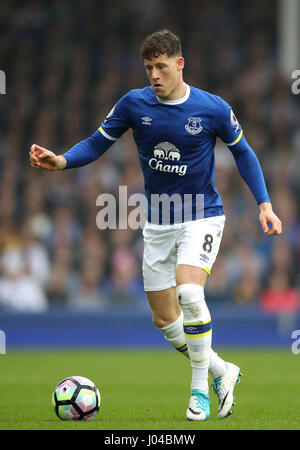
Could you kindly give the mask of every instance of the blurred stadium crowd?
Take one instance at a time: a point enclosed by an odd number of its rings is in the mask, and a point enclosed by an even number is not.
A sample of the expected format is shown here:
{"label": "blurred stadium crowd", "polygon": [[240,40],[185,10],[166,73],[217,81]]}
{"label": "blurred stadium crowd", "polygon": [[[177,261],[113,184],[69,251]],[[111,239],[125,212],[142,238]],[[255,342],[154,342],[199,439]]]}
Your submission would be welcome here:
{"label": "blurred stadium crowd", "polygon": [[178,0],[121,1],[94,0],[41,2],[12,0],[0,3],[0,61],[7,78],[7,94],[0,97],[0,309],[16,311],[43,311],[55,306],[88,309],[123,308],[148,309],[142,282],[141,267],[143,246],[141,230],[99,230],[96,226],[96,198],[103,192],[118,194],[118,185],[127,185],[129,194],[143,191],[143,182],[136,150],[130,130],[102,158],[87,167],[56,173],[36,170],[30,167],[28,153],[33,142],[60,154],[96,130],[117,100],[128,90],[145,86],[147,82],[139,50],[140,45],[146,34],[165,27],[181,36],[186,64],[184,76],[186,82],[219,95],[231,104],[244,130],[245,136],[257,155],[263,168],[274,209],[283,222],[284,235],[275,238],[265,237],[260,227],[256,203],[239,174],[229,151],[220,141],[216,147],[216,185],[223,198],[227,220],[221,248],[207,285],[206,294],[209,301],[235,302],[238,306],[255,302],[265,310],[292,312],[299,308],[300,268],[299,202],[300,130],[299,99],[291,93],[290,81],[280,76],[277,60],[277,9],[275,0],[206,1],[188,0],[183,4]]}

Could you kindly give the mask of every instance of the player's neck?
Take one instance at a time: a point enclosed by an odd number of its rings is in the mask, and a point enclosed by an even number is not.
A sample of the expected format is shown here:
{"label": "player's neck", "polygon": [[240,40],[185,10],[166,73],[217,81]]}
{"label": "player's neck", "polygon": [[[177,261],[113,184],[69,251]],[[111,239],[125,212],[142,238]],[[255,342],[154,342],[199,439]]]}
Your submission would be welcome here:
{"label": "player's neck", "polygon": [[163,97],[162,100],[167,101],[179,100],[184,97],[186,93],[187,87],[186,83],[182,80],[180,80],[180,81],[176,87],[174,89],[167,97]]}

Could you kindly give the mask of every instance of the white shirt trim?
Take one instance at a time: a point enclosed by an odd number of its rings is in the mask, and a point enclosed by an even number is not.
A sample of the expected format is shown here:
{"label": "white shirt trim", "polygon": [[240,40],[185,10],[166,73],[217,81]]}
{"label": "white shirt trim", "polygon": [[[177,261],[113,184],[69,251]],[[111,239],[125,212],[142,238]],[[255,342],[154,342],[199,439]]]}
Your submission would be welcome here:
{"label": "white shirt trim", "polygon": [[111,136],[107,133],[104,131],[102,127],[100,127],[99,130],[102,135],[106,138],[113,141],[115,141],[119,138],[115,138]]}
{"label": "white shirt trim", "polygon": [[186,84],[186,90],[185,94],[182,98],[174,100],[164,100],[164,99],[157,96],[156,97],[159,102],[163,104],[172,105],[176,105],[181,104],[188,100],[188,99],[190,95],[190,86]]}

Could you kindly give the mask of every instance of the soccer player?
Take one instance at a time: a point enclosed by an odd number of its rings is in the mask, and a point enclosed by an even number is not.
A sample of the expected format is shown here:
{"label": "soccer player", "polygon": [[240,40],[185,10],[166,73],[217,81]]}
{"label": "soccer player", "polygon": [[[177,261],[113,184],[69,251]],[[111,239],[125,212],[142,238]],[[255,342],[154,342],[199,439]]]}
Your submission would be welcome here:
{"label": "soccer player", "polygon": [[[205,284],[218,253],[225,220],[221,198],[214,184],[214,148],[217,136],[225,143],[233,154],[238,170],[250,189],[258,205],[259,217],[263,232],[269,236],[281,234],[282,230],[280,221],[273,211],[261,168],[256,156],[244,137],[243,131],[231,107],[220,97],[188,85],[183,80],[184,61],[179,38],[167,29],[149,35],[142,44],[141,51],[150,86],[130,91],[118,101],[99,128],[92,136],[78,143],[61,156],[35,144],[31,145],[30,158],[32,167],[50,170],[63,170],[88,164],[100,157],[128,128],[132,127],[145,183],[145,191],[148,202],[147,220],[143,231],[144,241],[143,276],[145,289],[152,312],[154,323],[173,347],[190,359],[192,369],[191,392],[186,417],[190,420],[207,420],[210,415],[208,372],[212,375],[214,389],[219,401],[218,417],[222,418],[231,414],[231,408],[234,404],[233,390],[240,377],[240,368],[234,364],[223,360],[211,349],[212,329],[211,318],[204,294]],[[158,204],[152,201],[155,195],[165,195],[170,199],[167,211]]]}

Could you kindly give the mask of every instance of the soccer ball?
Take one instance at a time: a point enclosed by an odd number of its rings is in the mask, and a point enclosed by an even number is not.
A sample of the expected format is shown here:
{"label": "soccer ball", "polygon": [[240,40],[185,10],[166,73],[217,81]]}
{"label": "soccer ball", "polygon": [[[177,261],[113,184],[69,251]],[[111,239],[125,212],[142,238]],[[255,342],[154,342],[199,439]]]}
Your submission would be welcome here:
{"label": "soccer ball", "polygon": [[96,416],[100,408],[101,398],[98,388],[92,381],[87,378],[80,376],[72,376],[65,379],[58,384],[55,389],[52,396],[52,404],[56,414],[61,420],[89,420]]}

